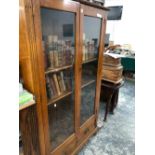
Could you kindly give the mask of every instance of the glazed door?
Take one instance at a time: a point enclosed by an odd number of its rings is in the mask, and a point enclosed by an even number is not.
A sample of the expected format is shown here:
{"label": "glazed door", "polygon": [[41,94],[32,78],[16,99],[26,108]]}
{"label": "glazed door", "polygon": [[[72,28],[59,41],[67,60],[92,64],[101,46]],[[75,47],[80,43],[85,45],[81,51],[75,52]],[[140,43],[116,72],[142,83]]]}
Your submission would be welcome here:
{"label": "glazed door", "polygon": [[95,115],[95,107],[98,101],[98,98],[97,94],[99,90],[100,72],[100,67],[99,69],[101,59],[99,59],[99,56],[102,51],[101,47],[102,27],[102,14],[99,14],[96,9],[89,7],[89,8],[86,6],[82,6],[81,9],[81,21],[82,19],[81,28],[81,35],[82,43],[81,47],[82,55],[82,62],[81,60],[82,71],[81,76],[82,74],[81,81],[81,96],[80,117],[80,126],[82,126],[87,120]]}
{"label": "glazed door", "polygon": [[45,109],[43,118],[45,122],[45,136],[48,140],[48,150],[51,152],[55,150],[58,146],[62,147],[65,142],[71,135],[75,134],[76,128],[76,104],[78,96],[74,93],[78,90],[77,83],[78,78],[74,75],[77,74],[77,65],[76,61],[78,48],[78,40],[79,22],[78,24],[79,16],[79,7],[78,3],[70,1],[71,2],[63,1],[56,1],[42,0],[39,9],[40,19],[37,21],[40,21],[40,28],[41,34],[40,34],[41,54],[44,68],[42,70],[42,75],[44,75],[44,82],[43,84],[46,89],[44,94],[42,94],[42,98],[44,98],[44,102],[43,109]]}

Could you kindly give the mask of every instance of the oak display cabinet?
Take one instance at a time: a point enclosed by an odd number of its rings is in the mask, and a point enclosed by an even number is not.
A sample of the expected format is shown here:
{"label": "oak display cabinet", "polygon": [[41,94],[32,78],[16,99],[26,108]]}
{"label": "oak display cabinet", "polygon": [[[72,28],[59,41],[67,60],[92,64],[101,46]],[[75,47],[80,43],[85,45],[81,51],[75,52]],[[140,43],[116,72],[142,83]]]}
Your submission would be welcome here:
{"label": "oak display cabinet", "polygon": [[101,78],[102,60],[102,55],[104,48],[104,38],[106,22],[106,15],[107,9],[103,7],[97,8],[72,1],[60,0],[21,0],[25,6],[25,18],[27,31],[28,35],[27,40],[30,53],[30,64],[32,71],[32,82],[33,86],[32,91],[35,94],[36,98],[38,126],[39,131],[38,135],[40,143],[40,154],[65,155],[76,154],[79,150],[86,142],[91,135],[96,132],[97,128]]}

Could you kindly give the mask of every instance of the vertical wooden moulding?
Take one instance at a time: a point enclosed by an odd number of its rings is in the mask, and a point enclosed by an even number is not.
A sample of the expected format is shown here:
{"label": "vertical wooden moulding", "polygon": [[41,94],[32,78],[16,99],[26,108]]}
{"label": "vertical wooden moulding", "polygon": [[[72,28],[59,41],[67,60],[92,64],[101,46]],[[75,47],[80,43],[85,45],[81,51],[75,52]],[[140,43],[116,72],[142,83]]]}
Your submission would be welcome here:
{"label": "vertical wooden moulding", "polygon": [[[95,103],[94,107],[95,121],[95,126],[97,126],[98,113],[99,109],[100,95],[101,78],[102,66],[103,55],[104,47],[104,35],[105,31],[106,13],[104,10],[98,9],[91,7],[83,5],[81,5],[80,16],[80,51],[82,56],[82,46],[83,36],[82,38],[83,32],[83,25],[84,15],[91,16],[91,17],[100,18],[96,16],[98,15],[98,12],[101,16],[101,21],[100,38],[99,46],[98,63],[97,75],[96,90]],[[82,57],[80,57],[81,65],[82,63]]]}
{"label": "vertical wooden moulding", "polygon": [[[80,112],[81,104],[81,90],[82,78],[81,80],[82,76],[82,64],[83,48],[83,32],[84,16],[84,9],[82,4],[80,4],[79,15],[79,46],[78,57],[79,63],[78,61],[79,69],[79,73],[78,71],[79,76],[78,74],[79,80],[79,84],[78,82],[79,86],[79,91],[78,89],[79,93],[79,104],[77,110],[79,114],[79,119],[78,117],[79,125],[79,133],[80,131],[80,123],[81,119],[80,115],[82,114],[80,114],[81,110]],[[79,140],[81,137],[80,132],[79,134]]]}
{"label": "vertical wooden moulding", "polygon": [[33,64],[35,67],[34,71],[37,72],[34,74],[36,81],[36,83],[38,86],[37,90],[38,94],[38,103],[37,107],[39,111],[38,113],[38,117],[42,117],[42,122],[41,126],[43,127],[42,138],[43,138],[41,141],[42,153],[48,155],[50,154],[51,146],[50,148],[49,133],[48,114],[47,101],[46,88],[45,79],[44,62],[43,58],[44,59],[42,48],[42,41],[41,26],[40,11],[41,7],[40,2],[39,0],[32,0],[33,9],[33,20],[35,39],[35,50],[33,54]]}
{"label": "vertical wooden moulding", "polygon": [[95,107],[95,116],[96,114],[95,125],[97,126],[98,115],[99,111],[100,99],[101,85],[102,69],[103,58],[104,48],[105,33],[106,29],[106,14],[103,10],[103,15],[101,29],[100,41],[99,54],[98,68],[97,77],[97,84],[96,88],[97,94],[96,92],[96,97],[95,104],[96,102]]}
{"label": "vertical wooden moulding", "polygon": [[80,54],[80,34],[79,36],[80,30],[80,18],[79,14],[80,10],[80,6],[78,3],[78,7],[76,11],[75,21],[76,23],[75,22],[76,28],[76,33],[75,37],[76,45],[75,50],[76,48],[75,59],[75,120],[74,118],[75,124],[75,133],[77,137],[78,140],[80,136],[80,110],[79,106],[80,100],[80,78],[81,80],[80,72],[81,70],[79,58]]}

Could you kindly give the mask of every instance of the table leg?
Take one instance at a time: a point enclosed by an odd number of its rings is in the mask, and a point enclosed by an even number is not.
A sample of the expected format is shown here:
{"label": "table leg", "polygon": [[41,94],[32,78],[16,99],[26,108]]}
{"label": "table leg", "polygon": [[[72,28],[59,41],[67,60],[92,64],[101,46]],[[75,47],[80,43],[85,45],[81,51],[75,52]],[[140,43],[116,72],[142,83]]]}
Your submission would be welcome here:
{"label": "table leg", "polygon": [[117,107],[119,94],[119,88],[117,91],[116,97],[116,101],[115,108]]}
{"label": "table leg", "polygon": [[109,111],[109,107],[111,103],[111,98],[112,100],[113,93],[110,93],[110,95],[107,103],[106,104],[106,108],[105,112],[104,121],[108,120],[107,119],[107,115]]}
{"label": "table leg", "polygon": [[115,107],[116,108],[118,102],[118,98],[119,90],[118,88],[117,91],[116,89],[112,98],[111,106],[110,111],[113,115],[114,112]]}

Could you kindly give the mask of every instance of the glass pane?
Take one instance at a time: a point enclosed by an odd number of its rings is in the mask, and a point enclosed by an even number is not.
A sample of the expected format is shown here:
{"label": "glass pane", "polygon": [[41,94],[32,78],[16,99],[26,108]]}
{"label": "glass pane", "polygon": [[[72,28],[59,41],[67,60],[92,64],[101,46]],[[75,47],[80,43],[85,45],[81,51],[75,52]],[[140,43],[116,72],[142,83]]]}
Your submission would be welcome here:
{"label": "glass pane", "polygon": [[75,14],[73,13],[55,10],[42,8],[41,10],[42,32],[42,36],[43,40],[42,42],[43,46],[44,60],[46,84],[48,103],[49,130],[50,134],[50,139],[52,150],[65,141],[70,135],[74,133],[74,66],[75,44]]}
{"label": "glass pane", "polygon": [[84,16],[84,24],[83,43],[83,55],[82,74],[82,86],[81,90],[82,94],[81,99],[81,119],[80,123],[81,125],[91,117],[94,113],[94,106],[96,90],[97,69],[98,65],[98,55],[99,43],[100,33],[101,23],[101,19],[93,17]]}
{"label": "glass pane", "polygon": [[51,132],[50,137],[51,142],[52,146],[52,148],[55,148],[60,144],[73,133],[74,129],[74,119],[73,115],[74,111],[74,105],[69,103],[71,103],[74,102],[73,95],[72,93],[71,95],[64,98],[49,106],[48,110],[49,116],[49,127]]}
{"label": "glass pane", "polygon": [[94,59],[92,58],[97,58],[98,54],[98,50],[99,42],[100,33],[101,19],[87,16],[84,16],[84,25],[83,42],[83,60],[84,62],[90,60]]}

